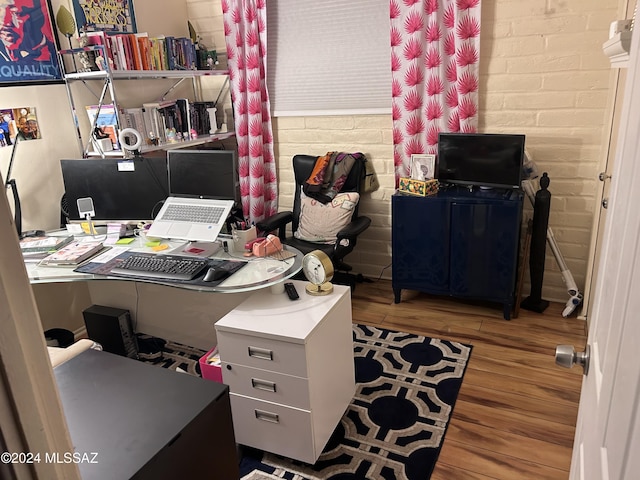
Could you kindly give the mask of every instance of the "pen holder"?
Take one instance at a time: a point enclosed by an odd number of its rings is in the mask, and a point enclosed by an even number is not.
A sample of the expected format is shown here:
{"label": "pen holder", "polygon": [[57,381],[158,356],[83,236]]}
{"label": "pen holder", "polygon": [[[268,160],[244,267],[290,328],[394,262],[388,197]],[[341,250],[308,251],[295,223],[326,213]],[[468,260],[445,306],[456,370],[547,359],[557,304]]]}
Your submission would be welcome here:
{"label": "pen holder", "polygon": [[233,244],[233,248],[235,252],[244,252],[246,243],[257,238],[257,233],[256,228],[257,227],[253,226],[246,230],[233,230],[232,234]]}

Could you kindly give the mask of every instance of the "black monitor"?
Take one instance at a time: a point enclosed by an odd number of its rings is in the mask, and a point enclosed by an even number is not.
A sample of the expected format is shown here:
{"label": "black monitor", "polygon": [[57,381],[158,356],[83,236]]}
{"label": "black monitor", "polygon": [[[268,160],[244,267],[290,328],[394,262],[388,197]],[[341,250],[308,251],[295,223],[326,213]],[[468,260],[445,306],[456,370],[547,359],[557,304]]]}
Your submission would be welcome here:
{"label": "black monitor", "polygon": [[70,221],[85,221],[78,215],[77,198],[92,197],[95,211],[94,221],[136,223],[142,221],[152,221],[169,193],[166,158],[138,158],[131,160],[108,158],[98,159],[64,159],[60,160]]}
{"label": "black monitor", "polygon": [[240,195],[237,157],[234,150],[184,149],[176,149],[167,151],[169,179],[169,190],[171,195],[177,196],[233,200],[238,204],[240,203]]}
{"label": "black monitor", "polygon": [[438,180],[445,183],[449,183],[514,189],[520,187],[522,176],[522,168],[525,145],[525,135],[517,134],[488,134],[466,133],[440,133],[438,142],[437,175]]}

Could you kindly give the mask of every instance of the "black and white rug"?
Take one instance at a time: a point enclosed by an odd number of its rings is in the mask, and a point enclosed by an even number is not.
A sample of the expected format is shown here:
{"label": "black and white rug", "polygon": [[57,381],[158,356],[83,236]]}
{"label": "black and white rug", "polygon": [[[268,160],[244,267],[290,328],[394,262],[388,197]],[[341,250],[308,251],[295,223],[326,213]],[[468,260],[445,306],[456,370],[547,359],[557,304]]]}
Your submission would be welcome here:
{"label": "black and white rug", "polygon": [[[353,400],[317,462],[310,465],[252,449],[244,449],[240,468],[242,480],[261,480],[282,479],[295,480],[390,479],[423,480],[429,478],[436,463],[470,355],[472,347],[459,343],[362,325],[353,325],[356,382],[357,390]],[[143,360],[199,374],[197,360],[204,352],[167,341],[161,352],[141,354]]]}

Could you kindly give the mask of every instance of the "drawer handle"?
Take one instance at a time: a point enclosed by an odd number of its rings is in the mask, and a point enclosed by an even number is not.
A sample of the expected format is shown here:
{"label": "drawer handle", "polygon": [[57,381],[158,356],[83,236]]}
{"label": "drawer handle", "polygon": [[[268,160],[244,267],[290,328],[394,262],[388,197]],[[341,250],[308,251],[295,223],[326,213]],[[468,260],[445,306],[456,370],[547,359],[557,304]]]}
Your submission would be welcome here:
{"label": "drawer handle", "polygon": [[279,418],[278,414],[273,413],[259,410],[254,410],[256,419],[265,421],[273,423],[279,423]]}
{"label": "drawer handle", "polygon": [[273,353],[271,350],[255,347],[248,346],[248,353],[251,358],[252,357],[272,361],[273,359]]}
{"label": "drawer handle", "polygon": [[251,382],[253,388],[276,393],[276,386],[275,382],[272,382],[253,378],[252,377]]}

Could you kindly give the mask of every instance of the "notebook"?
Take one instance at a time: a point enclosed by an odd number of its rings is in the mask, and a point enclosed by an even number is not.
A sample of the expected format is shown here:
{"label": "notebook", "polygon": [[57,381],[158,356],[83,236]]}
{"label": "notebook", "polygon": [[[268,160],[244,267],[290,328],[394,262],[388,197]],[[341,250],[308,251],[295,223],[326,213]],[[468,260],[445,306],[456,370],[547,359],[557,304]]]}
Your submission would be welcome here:
{"label": "notebook", "polygon": [[214,242],[221,230],[234,204],[233,200],[206,199],[174,197],[167,198],[147,233],[149,237],[176,239],[191,241]]}
{"label": "notebook", "polygon": [[76,265],[96,254],[103,249],[103,243],[100,241],[76,241],[61,248],[54,253],[42,260],[43,264],[50,265]]}

